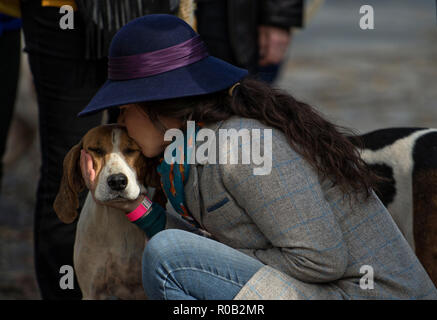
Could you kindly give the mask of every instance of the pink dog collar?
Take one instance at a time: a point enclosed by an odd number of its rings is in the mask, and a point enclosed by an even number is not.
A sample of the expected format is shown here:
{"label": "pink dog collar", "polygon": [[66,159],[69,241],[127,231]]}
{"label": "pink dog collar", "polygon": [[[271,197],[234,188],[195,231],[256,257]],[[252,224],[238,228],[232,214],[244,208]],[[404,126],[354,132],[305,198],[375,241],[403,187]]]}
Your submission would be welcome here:
{"label": "pink dog collar", "polygon": [[145,196],[144,200],[142,201],[136,209],[126,215],[129,220],[129,221],[133,222],[139,219],[144,216],[149,212],[152,205],[152,201],[148,198]]}

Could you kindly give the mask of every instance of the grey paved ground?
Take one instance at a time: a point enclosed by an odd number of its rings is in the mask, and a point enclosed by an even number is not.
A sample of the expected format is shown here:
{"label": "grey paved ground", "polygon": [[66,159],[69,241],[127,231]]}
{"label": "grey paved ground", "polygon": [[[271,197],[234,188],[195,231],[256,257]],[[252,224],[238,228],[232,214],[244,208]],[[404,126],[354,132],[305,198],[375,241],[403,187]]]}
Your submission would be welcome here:
{"label": "grey paved ground", "polygon": [[[27,57],[23,55],[23,62],[16,111],[16,118],[13,124],[8,143],[8,151],[5,157],[4,177],[2,183],[2,193],[0,197],[0,299],[38,299],[39,295],[35,279],[33,261],[33,243],[32,234],[33,210],[35,203],[35,195],[39,173],[40,155],[38,151],[38,142],[36,131],[29,133],[24,132],[24,137],[18,134],[22,131],[13,128],[19,127],[18,117],[32,129],[36,128],[37,120],[37,109],[34,95],[32,89],[30,74],[26,61]],[[25,149],[18,158],[11,158],[17,153],[18,149]]]}
{"label": "grey paved ground", "polygon": [[[331,119],[338,123],[350,126],[363,132],[389,126],[437,126],[437,67],[437,27],[435,1],[427,0],[352,0],[327,0],[305,31],[296,34],[289,53],[289,60],[285,65],[279,84],[297,97],[316,107]],[[364,4],[373,5],[375,17],[375,29],[363,31],[359,27],[359,7]]]}
{"label": "grey paved ground", "polygon": [[[435,1],[427,0],[327,0],[304,31],[296,34],[278,84],[302,100],[316,107],[335,122],[349,126],[362,132],[388,126],[416,126],[437,127],[437,69],[434,64],[437,59],[437,29]],[[38,142],[34,136],[30,135],[31,144],[20,157],[6,166],[6,172],[3,182],[3,194],[0,200],[0,299],[39,298],[34,278],[32,238],[32,219],[39,164]],[[17,109],[17,114],[34,126],[36,122],[36,110],[27,69],[24,65]],[[372,4],[375,11],[375,30],[363,31],[358,27],[359,7],[364,4]],[[10,148],[17,148],[17,143]]]}

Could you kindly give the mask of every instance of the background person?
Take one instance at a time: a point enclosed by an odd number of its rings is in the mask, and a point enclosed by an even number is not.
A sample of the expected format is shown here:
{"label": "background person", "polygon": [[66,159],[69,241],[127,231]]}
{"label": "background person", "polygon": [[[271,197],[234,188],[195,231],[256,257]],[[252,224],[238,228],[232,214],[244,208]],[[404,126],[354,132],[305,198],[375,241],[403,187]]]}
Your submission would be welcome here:
{"label": "background person", "polygon": [[284,59],[292,37],[292,28],[299,28],[303,26],[304,5],[303,0],[197,0],[196,14],[198,31],[204,40],[211,54],[224,60],[246,69],[252,74],[257,74],[259,78],[270,83],[277,78],[281,63]]}
{"label": "background person", "polygon": [[[102,119],[100,114],[80,119],[76,115],[90,100],[107,78],[107,60],[106,56],[111,37],[119,28],[133,18],[153,12],[177,13],[177,7],[171,8],[171,1],[104,1],[100,0],[86,1],[58,0],[21,0],[21,8],[25,46],[38,98],[39,126],[42,161],[38,186],[34,220],[34,248],[36,275],[42,299],[74,299],[82,297],[77,281],[73,290],[63,290],[59,287],[60,267],[64,265],[73,265],[73,247],[76,227],[76,223],[66,225],[59,220],[53,209],[53,203],[59,188],[62,174],[62,162],[67,152],[90,129],[100,124]],[[62,16],[59,12],[59,8],[64,5],[70,5],[75,11],[73,29],[61,29],[59,24]],[[102,17],[111,12],[112,21],[99,19],[102,23],[93,20],[94,16],[90,12]],[[80,203],[83,204],[85,194],[81,194]]]}
{"label": "background person", "polygon": [[[19,76],[20,64],[21,38],[21,21],[19,18],[20,14],[18,1],[11,1],[6,3],[0,3],[0,92],[0,160],[3,159],[6,148],[6,144],[15,104]],[[3,175],[3,162],[0,162],[0,183]]]}

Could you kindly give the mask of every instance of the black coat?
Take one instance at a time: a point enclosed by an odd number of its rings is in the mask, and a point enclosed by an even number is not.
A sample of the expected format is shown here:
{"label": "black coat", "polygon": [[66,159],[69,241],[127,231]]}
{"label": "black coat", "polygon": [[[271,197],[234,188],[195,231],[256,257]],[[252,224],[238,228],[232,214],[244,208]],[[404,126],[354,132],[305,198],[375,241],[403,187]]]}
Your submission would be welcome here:
{"label": "black coat", "polygon": [[234,56],[237,64],[249,68],[257,64],[258,58],[258,38],[257,27],[260,25],[268,25],[280,27],[287,29],[294,27],[303,27],[303,0],[228,0],[227,2],[229,37]]}

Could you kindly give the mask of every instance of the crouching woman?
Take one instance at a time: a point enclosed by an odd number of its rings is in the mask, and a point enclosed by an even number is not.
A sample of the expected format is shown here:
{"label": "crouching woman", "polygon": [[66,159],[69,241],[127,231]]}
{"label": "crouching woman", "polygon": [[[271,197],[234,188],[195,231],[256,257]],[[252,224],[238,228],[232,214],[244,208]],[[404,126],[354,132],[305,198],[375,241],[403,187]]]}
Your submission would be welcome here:
{"label": "crouching woman", "polygon": [[[133,201],[107,204],[123,209],[128,215],[139,210],[143,213],[134,221],[150,238],[143,255],[143,285],[148,296],[153,299],[433,299],[437,297],[436,289],[387,211],[372,189],[378,178],[372,174],[342,130],[319,115],[313,108],[266,84],[246,77],[247,72],[208,55],[199,37],[185,22],[172,16],[150,15],[133,21],[122,28],[113,40],[109,57],[109,79],[82,113],[84,115],[110,108],[121,108],[120,122],[124,123],[130,136],[137,142],[146,157],[161,157],[171,142],[163,138],[168,129],[181,129],[185,134],[185,147],[200,146],[204,138],[199,138],[200,129],[211,129],[217,142],[223,129],[248,130],[251,136],[271,130],[271,144],[267,150],[267,135],[258,134],[259,144],[250,146],[271,157],[271,170],[265,174],[254,174],[259,165],[254,162],[233,164],[228,161],[212,163],[208,161],[189,163],[187,155],[179,165],[162,160],[157,169],[166,195],[174,208],[187,222],[187,230],[166,229],[169,214],[157,204],[148,202],[144,195]],[[84,152],[81,162],[84,178],[92,189],[93,163]],[[234,153],[230,144],[216,144],[216,152]],[[191,135],[186,132],[189,119],[201,126]]]}

